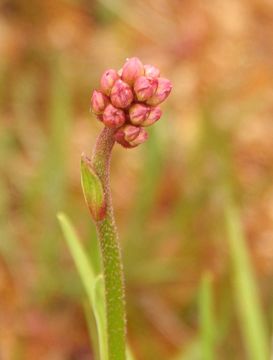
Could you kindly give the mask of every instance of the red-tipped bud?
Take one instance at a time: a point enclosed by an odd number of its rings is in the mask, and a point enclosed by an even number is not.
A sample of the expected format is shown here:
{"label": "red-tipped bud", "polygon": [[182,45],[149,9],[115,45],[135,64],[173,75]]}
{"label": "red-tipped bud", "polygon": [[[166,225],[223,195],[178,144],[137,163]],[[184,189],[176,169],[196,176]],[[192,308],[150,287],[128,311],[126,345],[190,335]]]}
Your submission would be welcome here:
{"label": "red-tipped bud", "polygon": [[158,78],[158,86],[155,93],[152,97],[147,100],[147,104],[154,106],[155,106],[161,103],[167,98],[170,93],[172,89],[172,85],[170,81],[168,79],[164,78]]}
{"label": "red-tipped bud", "polygon": [[106,126],[112,128],[118,128],[124,124],[125,120],[125,115],[123,110],[115,108],[112,104],[109,104],[105,109],[104,113],[103,114],[103,120],[102,120],[105,125]]}
{"label": "red-tipped bud", "polygon": [[130,143],[132,141],[138,136],[140,132],[140,128],[132,125],[125,125],[120,128],[117,131],[114,136],[115,140],[124,147],[126,148],[130,148],[132,147]]}
{"label": "red-tipped bud", "polygon": [[100,115],[96,115],[97,119],[101,121],[102,123],[103,121],[103,114],[98,114]]}
{"label": "red-tipped bud", "polygon": [[144,68],[142,62],[137,58],[138,57],[128,58],[124,65],[122,69],[122,73],[121,77],[123,81],[124,81],[130,85],[133,85],[134,81],[140,76],[144,74]]}
{"label": "red-tipped bud", "polygon": [[132,103],[133,99],[133,93],[129,85],[123,81],[121,80],[117,80],[114,85],[111,91],[111,101],[114,106],[118,108],[126,108]]}
{"label": "red-tipped bud", "polygon": [[98,115],[103,113],[104,110],[109,103],[109,99],[101,92],[96,90],[94,90],[91,99],[91,109],[94,113]]}
{"label": "red-tipped bud", "polygon": [[129,110],[130,122],[134,125],[141,125],[146,119],[149,114],[151,108],[143,104],[138,103],[133,105],[132,105]]}
{"label": "red-tipped bud", "polygon": [[146,131],[142,128],[131,125],[126,125],[118,129],[114,136],[116,141],[124,147],[127,148],[132,148],[146,141],[148,137],[148,135]]}
{"label": "red-tipped bud", "polygon": [[156,78],[160,76],[160,70],[152,65],[148,64],[144,65],[144,73],[146,77],[149,77]]}
{"label": "red-tipped bud", "polygon": [[145,142],[148,138],[148,133],[142,128],[140,128],[140,131],[138,135],[134,140],[130,141],[130,145],[133,147],[137,146]]}
{"label": "red-tipped bud", "polygon": [[123,129],[124,133],[124,139],[129,142],[135,140],[137,136],[138,136],[140,132],[140,129],[141,128],[130,125],[125,125]]}
{"label": "red-tipped bud", "polygon": [[102,92],[106,94],[106,95],[110,95],[111,90],[114,84],[119,78],[119,76],[116,70],[112,69],[109,69],[105,71],[102,76],[100,82]]}
{"label": "red-tipped bud", "polygon": [[137,99],[140,101],[145,101],[154,95],[158,85],[158,83],[157,79],[149,77],[141,76],[135,81],[134,88],[134,89]]}
{"label": "red-tipped bud", "polygon": [[148,117],[143,121],[141,125],[147,127],[145,126],[149,126],[153,124],[157,121],[159,120],[162,115],[162,112],[160,108],[158,107],[153,107],[155,108],[150,108],[150,111]]}

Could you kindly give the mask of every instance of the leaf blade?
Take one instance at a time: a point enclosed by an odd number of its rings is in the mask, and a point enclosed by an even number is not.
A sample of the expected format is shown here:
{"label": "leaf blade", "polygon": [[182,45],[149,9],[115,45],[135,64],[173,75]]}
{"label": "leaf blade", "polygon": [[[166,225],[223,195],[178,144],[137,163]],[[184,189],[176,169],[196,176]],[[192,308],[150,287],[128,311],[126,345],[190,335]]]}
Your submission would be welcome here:
{"label": "leaf blade", "polygon": [[261,306],[254,272],[249,255],[239,217],[236,207],[232,204],[228,204],[226,207],[226,213],[225,213],[228,238],[228,242],[230,250],[230,255],[233,268],[233,281],[234,291],[236,298],[236,303],[240,320],[240,324],[249,358],[253,360],[261,360],[269,358],[269,344],[264,317]]}
{"label": "leaf blade", "polygon": [[204,360],[211,360],[215,359],[215,331],[216,327],[215,327],[213,303],[212,275],[210,272],[206,272],[202,278],[200,290],[199,301],[200,326],[201,336],[201,344],[203,356]]}
{"label": "leaf blade", "polygon": [[103,186],[98,176],[92,167],[90,159],[84,154],[82,154],[81,161],[81,182],[85,200],[87,205],[94,220],[97,221],[101,220],[105,217],[106,213],[106,204]]}
{"label": "leaf blade", "polygon": [[68,218],[65,214],[59,213],[57,216],[66,241],[71,253],[85,290],[91,307],[93,311],[96,322],[98,334],[100,354],[101,359],[108,359],[106,320],[106,314],[104,298],[104,284],[102,275],[96,276],[80,242],[74,228]]}

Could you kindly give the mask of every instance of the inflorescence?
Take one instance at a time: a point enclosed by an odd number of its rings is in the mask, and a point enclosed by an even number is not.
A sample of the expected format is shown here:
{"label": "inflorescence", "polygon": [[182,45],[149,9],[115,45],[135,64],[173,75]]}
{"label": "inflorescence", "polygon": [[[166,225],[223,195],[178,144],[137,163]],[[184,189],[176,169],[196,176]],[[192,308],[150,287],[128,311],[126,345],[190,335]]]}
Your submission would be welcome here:
{"label": "inflorescence", "polygon": [[158,105],[166,99],[172,90],[172,84],[168,79],[161,77],[159,69],[151,65],[143,65],[138,58],[134,57],[126,60],[124,66],[118,71],[112,69],[106,70],[103,74],[100,81],[100,89],[93,92],[91,100],[91,108],[93,112],[97,117],[107,127],[116,129],[114,136],[115,140],[125,148],[133,148],[146,141],[148,137],[148,135],[144,127],[150,126],[160,119],[162,112]]}

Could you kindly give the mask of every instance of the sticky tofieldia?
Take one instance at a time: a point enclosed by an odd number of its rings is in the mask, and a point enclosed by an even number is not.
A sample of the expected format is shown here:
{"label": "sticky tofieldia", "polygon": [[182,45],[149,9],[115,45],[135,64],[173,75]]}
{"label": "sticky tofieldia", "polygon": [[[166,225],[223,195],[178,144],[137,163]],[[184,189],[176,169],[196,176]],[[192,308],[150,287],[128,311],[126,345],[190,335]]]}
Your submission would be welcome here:
{"label": "sticky tofieldia", "polygon": [[[114,137],[117,142],[126,148],[133,148],[147,140],[148,136],[146,131],[142,128],[152,125],[161,118],[162,113],[158,105],[164,101],[170,93],[172,88],[171,82],[167,79],[160,76],[160,70],[151,65],[143,65],[139,59],[135,57],[127,60],[120,72],[113,69],[106,70],[102,75],[100,83],[101,87],[93,92],[91,100],[91,108],[93,112],[97,117],[107,127],[117,129],[114,133]],[[137,126],[137,130],[132,128]]]}
{"label": "sticky tofieldia", "polygon": [[151,65],[143,65],[138,58],[134,57],[127,60],[120,71],[112,69],[106,70],[101,77],[99,89],[93,91],[91,99],[91,109],[99,121],[103,123],[104,127],[97,139],[91,160],[83,154],[81,165],[81,177],[84,196],[96,226],[101,250],[105,288],[105,294],[107,338],[107,355],[101,355],[101,360],[125,360],[126,338],[124,288],[124,280],[120,250],[113,212],[109,178],[111,154],[115,141],[126,148],[133,148],[145,142],[149,138],[146,128],[152,125],[161,118],[162,112],[159,106],[169,95],[172,89],[172,84],[168,79],[161,77],[159,69]]}

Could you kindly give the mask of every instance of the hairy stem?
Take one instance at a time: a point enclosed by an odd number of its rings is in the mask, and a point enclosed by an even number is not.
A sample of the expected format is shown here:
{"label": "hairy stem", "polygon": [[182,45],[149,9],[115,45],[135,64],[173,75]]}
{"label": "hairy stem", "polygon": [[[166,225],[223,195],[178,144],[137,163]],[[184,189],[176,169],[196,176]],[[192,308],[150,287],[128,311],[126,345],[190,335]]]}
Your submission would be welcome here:
{"label": "hairy stem", "polygon": [[113,130],[105,127],[100,134],[97,140],[93,154],[92,163],[93,169],[95,170],[101,181],[104,189],[106,202],[106,215],[104,219],[100,221],[96,221],[96,226],[101,248],[105,285],[107,321],[108,351],[108,356],[109,360],[125,360],[125,312],[124,289],[124,282],[122,264],[117,231],[114,218],[110,186],[110,162],[112,149],[114,145]]}

